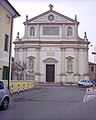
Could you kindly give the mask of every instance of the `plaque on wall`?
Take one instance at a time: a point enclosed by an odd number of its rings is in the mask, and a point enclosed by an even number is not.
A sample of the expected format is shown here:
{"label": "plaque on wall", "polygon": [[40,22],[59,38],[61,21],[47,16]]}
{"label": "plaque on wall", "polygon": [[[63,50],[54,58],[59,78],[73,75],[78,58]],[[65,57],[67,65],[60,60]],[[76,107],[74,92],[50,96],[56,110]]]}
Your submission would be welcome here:
{"label": "plaque on wall", "polygon": [[59,27],[43,27],[43,35],[59,35]]}

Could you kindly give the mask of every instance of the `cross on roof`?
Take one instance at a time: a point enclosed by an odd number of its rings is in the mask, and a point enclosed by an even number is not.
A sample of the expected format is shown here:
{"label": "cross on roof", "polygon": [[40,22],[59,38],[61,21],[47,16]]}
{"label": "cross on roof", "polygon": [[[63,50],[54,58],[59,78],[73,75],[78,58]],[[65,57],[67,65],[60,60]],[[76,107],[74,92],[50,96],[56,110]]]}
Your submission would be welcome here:
{"label": "cross on roof", "polygon": [[50,10],[52,10],[53,6],[52,4],[49,4]]}

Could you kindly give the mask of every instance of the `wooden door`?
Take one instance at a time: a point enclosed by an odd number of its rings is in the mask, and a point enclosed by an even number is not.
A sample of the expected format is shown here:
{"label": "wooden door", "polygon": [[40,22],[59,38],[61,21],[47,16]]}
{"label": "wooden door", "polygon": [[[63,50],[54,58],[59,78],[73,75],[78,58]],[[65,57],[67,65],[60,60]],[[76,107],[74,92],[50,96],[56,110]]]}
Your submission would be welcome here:
{"label": "wooden door", "polygon": [[55,69],[55,65],[48,65],[50,64],[46,65],[46,82],[54,82]]}

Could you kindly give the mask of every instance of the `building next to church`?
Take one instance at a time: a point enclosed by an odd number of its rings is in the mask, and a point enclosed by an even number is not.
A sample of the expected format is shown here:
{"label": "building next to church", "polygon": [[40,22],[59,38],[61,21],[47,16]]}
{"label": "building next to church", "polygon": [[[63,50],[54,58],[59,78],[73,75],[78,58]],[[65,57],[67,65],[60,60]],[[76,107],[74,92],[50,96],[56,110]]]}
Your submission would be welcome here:
{"label": "building next to church", "polygon": [[86,32],[84,33],[84,37],[83,39],[79,37],[78,33],[78,29],[79,23],[77,20],[77,16],[75,14],[75,19],[72,19],[53,10],[53,6],[51,5],[49,6],[51,9],[29,20],[27,15],[26,17],[26,21],[24,23],[25,28],[25,32],[23,38],[19,39],[19,32],[16,39],[14,43],[15,45],[15,62],[20,63],[23,67],[24,65],[24,72],[23,70],[24,76],[24,80],[33,79],[33,77],[36,82],[52,82],[57,83],[61,82],[66,83],[76,83],[81,79],[89,79],[88,57],[88,45],[89,43],[87,37]]}
{"label": "building next to church", "polygon": [[[12,39],[13,24],[14,18],[16,18],[20,16],[20,15],[16,10],[8,1],[9,0],[0,0],[0,79],[7,80],[8,80],[11,75],[11,73],[9,77],[9,70],[12,71],[8,68],[12,68],[10,66],[11,66],[11,62],[10,61],[11,61],[11,55]],[[9,62],[10,62],[10,64],[9,66]]]}

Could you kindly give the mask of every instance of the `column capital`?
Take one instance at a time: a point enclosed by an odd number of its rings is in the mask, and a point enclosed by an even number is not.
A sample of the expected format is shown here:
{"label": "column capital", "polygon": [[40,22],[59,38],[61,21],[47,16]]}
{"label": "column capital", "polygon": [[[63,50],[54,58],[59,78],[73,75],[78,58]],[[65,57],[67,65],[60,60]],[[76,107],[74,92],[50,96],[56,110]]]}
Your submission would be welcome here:
{"label": "column capital", "polygon": [[38,46],[34,48],[36,48],[36,50],[40,50],[41,48],[42,47]]}
{"label": "column capital", "polygon": [[60,49],[62,50],[66,49],[66,47],[61,46]]}

